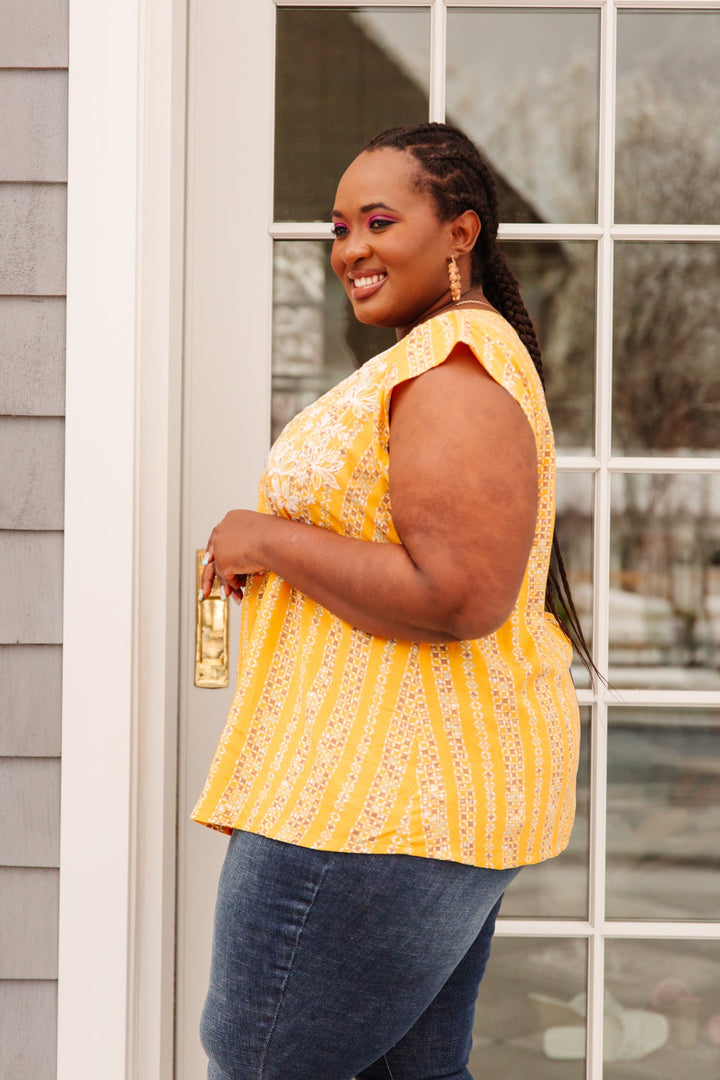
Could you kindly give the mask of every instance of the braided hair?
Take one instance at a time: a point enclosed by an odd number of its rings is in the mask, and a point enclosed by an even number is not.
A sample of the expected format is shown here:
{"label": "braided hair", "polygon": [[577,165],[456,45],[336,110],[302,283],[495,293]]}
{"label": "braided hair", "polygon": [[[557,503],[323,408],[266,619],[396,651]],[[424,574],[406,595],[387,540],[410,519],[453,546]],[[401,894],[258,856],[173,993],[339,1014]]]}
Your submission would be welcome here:
{"label": "braided hair", "polygon": [[[421,166],[417,179],[418,186],[430,194],[441,222],[451,220],[469,209],[476,211],[481,223],[481,230],[471,257],[471,286],[481,285],[486,298],[514,328],[532,360],[544,388],[544,374],[540,349],[532,322],[522,299],[518,284],[497,242],[498,222],[498,203],[495,183],[489,167],[477,147],[463,132],[446,124],[429,122],[412,126],[391,128],[375,136],[363,148],[363,152],[387,149],[410,152]],[[551,563],[546,586],[546,609],[552,613],[563,627],[588,671],[596,672],[573,599],[556,532],[553,536]]]}

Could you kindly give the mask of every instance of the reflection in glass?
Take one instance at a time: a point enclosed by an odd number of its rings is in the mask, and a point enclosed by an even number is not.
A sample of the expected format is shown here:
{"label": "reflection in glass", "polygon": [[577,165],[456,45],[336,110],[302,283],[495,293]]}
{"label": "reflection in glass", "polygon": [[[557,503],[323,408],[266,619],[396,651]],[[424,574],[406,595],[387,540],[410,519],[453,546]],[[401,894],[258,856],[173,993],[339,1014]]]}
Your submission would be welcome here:
{"label": "reflection in glass", "polygon": [[503,242],[501,246],[520,285],[524,301],[534,324],[543,356],[547,399],[557,446],[562,452],[586,454],[592,453],[594,442],[594,365],[595,343],[596,251],[595,243],[526,240]]}
{"label": "reflection in glass", "polygon": [[358,324],[345,293],[330,265],[331,244],[326,241],[276,241],[274,246],[272,380],[272,441],[294,415],[348,375],[365,361],[395,343],[395,331]]}
{"label": "reflection in glass", "polygon": [[720,1063],[720,941],[646,940],[609,940],[606,944],[606,978],[605,1057],[604,1080],[628,1080],[633,1077],[649,1080],[716,1080]]}
{"label": "reflection in glass", "polygon": [[720,709],[613,707],[609,713],[608,759],[607,916],[615,919],[716,919],[720,905],[720,876],[718,872],[718,838],[720,834]]}
{"label": "reflection in glass", "polygon": [[[495,937],[492,956],[480,987],[475,1017],[475,1027],[469,1069],[475,1077],[511,1078],[520,1080],[585,1080],[585,991],[587,972],[587,947],[584,941],[572,939],[514,938]],[[522,871],[508,891],[509,895],[526,871]]]}
{"label": "reflection in glass", "polygon": [[[717,283],[720,278],[720,243],[619,242],[615,250],[613,397],[613,443],[615,451],[628,454],[673,453],[716,455],[720,450],[720,307],[717,295]],[[717,191],[720,196],[720,176]]]}
{"label": "reflection in glass", "polygon": [[447,120],[461,127],[485,149],[499,181],[501,220],[509,222],[593,221],[596,216],[598,94],[599,12],[590,10],[578,11],[459,9],[448,9],[447,34]]}
{"label": "reflection in glass", "polygon": [[503,917],[531,918],[586,918],[588,911],[588,862],[589,840],[590,766],[590,708],[580,708],[582,728],[577,786],[577,811],[569,846],[560,856],[526,868],[513,882],[505,897],[502,910]]}
{"label": "reflection in glass", "polygon": [[618,11],[616,135],[616,221],[639,223],[717,223],[720,219],[720,144],[716,136],[720,126],[720,11],[671,12]]}
{"label": "reflection in glass", "polygon": [[429,47],[429,10],[374,11],[279,7],[277,11],[275,153],[275,221],[328,221],[340,175],[370,137],[388,127],[428,120]]}
{"label": "reflection in glass", "polygon": [[624,473],[612,478],[610,605],[610,681],[614,686],[686,689],[720,689],[720,476],[709,474]]}

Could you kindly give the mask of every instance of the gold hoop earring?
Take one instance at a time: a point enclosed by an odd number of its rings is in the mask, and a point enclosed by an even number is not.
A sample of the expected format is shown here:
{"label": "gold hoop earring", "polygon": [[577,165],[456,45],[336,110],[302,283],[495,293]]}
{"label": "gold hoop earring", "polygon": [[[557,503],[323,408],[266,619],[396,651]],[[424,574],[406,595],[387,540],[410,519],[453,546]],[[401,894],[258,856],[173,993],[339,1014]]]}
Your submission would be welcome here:
{"label": "gold hoop earring", "polygon": [[451,255],[448,261],[448,273],[450,285],[450,289],[452,301],[456,303],[461,299],[462,293],[462,286],[460,272],[455,259],[454,255]]}

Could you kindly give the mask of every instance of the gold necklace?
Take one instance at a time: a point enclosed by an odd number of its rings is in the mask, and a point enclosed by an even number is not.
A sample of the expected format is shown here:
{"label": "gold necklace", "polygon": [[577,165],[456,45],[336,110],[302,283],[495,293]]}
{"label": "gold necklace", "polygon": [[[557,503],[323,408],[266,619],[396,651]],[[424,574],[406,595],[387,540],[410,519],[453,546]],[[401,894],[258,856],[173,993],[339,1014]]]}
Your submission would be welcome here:
{"label": "gold necklace", "polygon": [[411,325],[411,329],[430,318],[449,311],[460,305],[472,305],[492,311],[497,311],[494,307],[486,301],[474,300],[458,300],[450,303],[426,316],[424,319],[420,319],[417,323]]}
{"label": "gold necklace", "polygon": [[486,301],[474,300],[460,300],[458,301],[452,301],[448,304],[432,313],[431,317],[453,309],[458,306],[463,305],[468,306],[472,305],[478,307],[487,309],[492,311],[496,310],[493,306]]}

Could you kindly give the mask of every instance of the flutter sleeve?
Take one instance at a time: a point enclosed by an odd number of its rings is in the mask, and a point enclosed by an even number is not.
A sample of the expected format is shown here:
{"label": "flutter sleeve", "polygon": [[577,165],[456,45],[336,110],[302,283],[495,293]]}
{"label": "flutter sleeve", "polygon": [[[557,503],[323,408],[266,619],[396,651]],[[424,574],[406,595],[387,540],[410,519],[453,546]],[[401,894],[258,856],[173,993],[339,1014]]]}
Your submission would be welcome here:
{"label": "flutter sleeve", "polygon": [[394,387],[442,364],[459,344],[466,345],[492,378],[516,400],[523,410],[537,439],[540,434],[546,437],[549,426],[542,384],[530,356],[513,328],[497,312],[470,308],[443,313],[418,325],[392,351],[393,362],[388,367],[385,389],[385,417],[389,416],[390,401]]}

